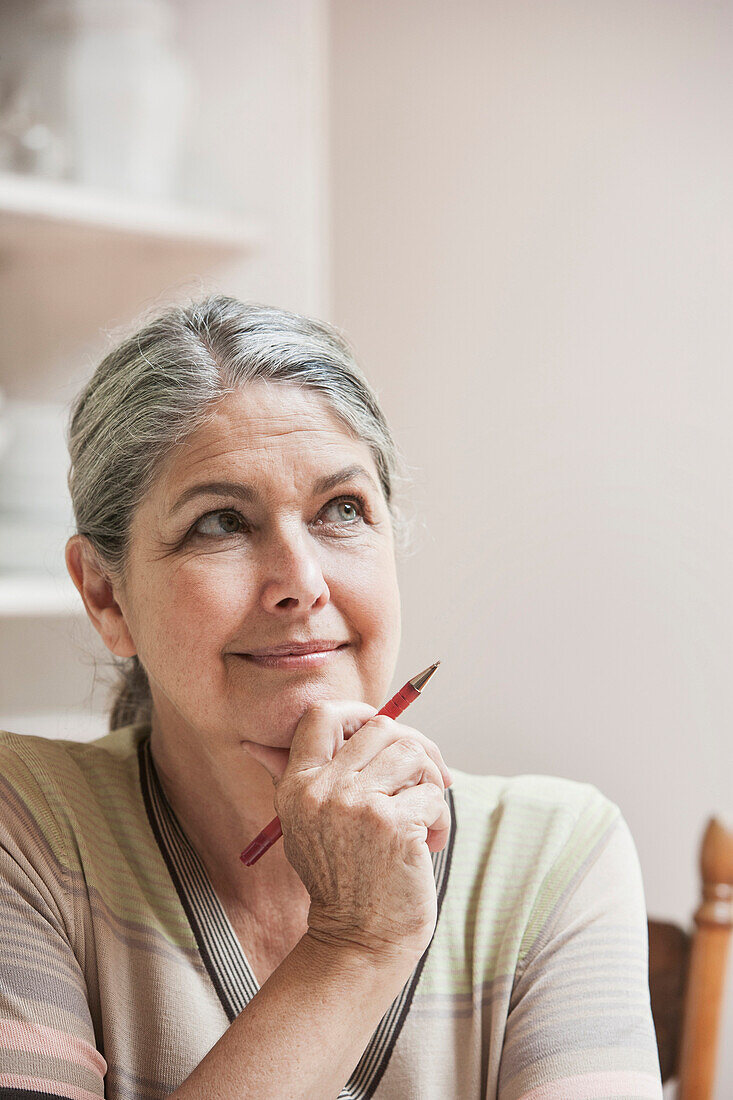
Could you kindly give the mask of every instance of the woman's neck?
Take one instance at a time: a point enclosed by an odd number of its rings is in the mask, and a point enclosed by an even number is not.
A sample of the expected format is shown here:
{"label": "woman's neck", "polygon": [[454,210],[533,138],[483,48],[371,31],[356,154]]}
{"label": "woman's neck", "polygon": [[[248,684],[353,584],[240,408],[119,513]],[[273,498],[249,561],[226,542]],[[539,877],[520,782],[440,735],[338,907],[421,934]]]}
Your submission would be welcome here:
{"label": "woman's neck", "polygon": [[164,735],[154,721],[151,728],[151,751],[157,775],[164,793],[188,839],[203,862],[213,886],[222,903],[256,912],[258,907],[270,905],[274,894],[291,903],[297,899],[306,904],[308,895],[301,881],[285,857],[282,844],[277,844],[254,866],[246,868],[239,858],[240,852],[275,815],[273,782],[266,770],[236,745],[215,759],[185,738],[176,739],[174,752],[171,748],[171,738]]}

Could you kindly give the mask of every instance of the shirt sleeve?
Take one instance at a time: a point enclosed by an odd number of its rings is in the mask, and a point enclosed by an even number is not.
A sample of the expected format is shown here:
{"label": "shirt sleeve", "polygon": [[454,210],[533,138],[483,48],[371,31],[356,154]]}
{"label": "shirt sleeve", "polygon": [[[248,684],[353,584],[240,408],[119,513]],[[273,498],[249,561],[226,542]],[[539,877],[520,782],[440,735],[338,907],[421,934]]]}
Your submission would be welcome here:
{"label": "shirt sleeve", "polygon": [[63,834],[50,810],[37,779],[11,748],[0,744],[0,1100],[15,1098],[55,1097],[67,1100],[93,1100],[104,1095],[105,1060],[97,1049],[83,971],[74,949],[73,862],[63,856]]}
{"label": "shirt sleeve", "polygon": [[587,868],[580,868],[516,976],[507,1022],[499,1079],[499,1100],[611,1100],[662,1100],[662,1086],[649,994],[647,918],[640,866],[634,843],[624,819],[619,815],[604,846]]}

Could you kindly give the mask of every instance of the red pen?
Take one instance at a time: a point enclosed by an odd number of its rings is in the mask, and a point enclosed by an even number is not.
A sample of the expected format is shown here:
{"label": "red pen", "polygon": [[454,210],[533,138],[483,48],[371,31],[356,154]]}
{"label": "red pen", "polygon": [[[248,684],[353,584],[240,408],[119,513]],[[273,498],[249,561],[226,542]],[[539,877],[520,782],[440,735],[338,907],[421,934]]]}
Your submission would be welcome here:
{"label": "red pen", "polygon": [[[420,695],[425,685],[435,672],[441,661],[437,661],[405,684],[377,713],[395,719]],[[247,866],[251,866],[283,835],[280,821],[277,815],[254,839],[241,854],[240,858]]]}

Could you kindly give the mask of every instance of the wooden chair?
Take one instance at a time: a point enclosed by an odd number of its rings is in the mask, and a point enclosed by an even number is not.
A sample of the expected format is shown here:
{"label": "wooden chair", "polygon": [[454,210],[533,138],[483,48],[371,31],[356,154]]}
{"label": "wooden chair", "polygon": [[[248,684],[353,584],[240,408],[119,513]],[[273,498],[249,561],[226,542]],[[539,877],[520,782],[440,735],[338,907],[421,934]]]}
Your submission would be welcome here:
{"label": "wooden chair", "polygon": [[673,924],[649,920],[649,968],[651,1001],[663,1080],[678,1077],[677,1100],[714,1100],[714,1082],[728,947],[733,920],[733,831],[716,817],[708,822],[701,846],[702,903],[694,915],[695,930],[690,934]]}

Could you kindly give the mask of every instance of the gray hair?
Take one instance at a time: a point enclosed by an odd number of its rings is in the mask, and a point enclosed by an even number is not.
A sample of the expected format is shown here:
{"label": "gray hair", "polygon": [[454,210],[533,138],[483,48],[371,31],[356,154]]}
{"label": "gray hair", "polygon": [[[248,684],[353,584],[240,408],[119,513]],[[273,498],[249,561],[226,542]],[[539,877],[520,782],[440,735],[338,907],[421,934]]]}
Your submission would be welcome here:
{"label": "gray hair", "polygon": [[[395,498],[395,488],[409,485],[408,469],[395,443],[375,393],[363,373],[345,336],[331,325],[275,308],[217,295],[187,306],[172,307],[151,320],[107,354],[71,406],[67,434],[71,464],[68,481],[78,534],[87,538],[102,573],[125,586],[132,517],[155,480],[170,451],[213,417],[215,403],[251,382],[260,380],[309,388],[320,395],[347,430],[370,447],[391,517],[397,555],[409,553],[413,527]],[[115,679],[109,729],[151,720],[152,698],[147,675],[137,656],[112,659]]]}

